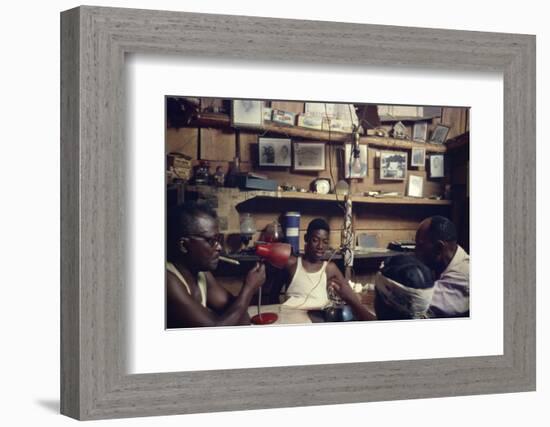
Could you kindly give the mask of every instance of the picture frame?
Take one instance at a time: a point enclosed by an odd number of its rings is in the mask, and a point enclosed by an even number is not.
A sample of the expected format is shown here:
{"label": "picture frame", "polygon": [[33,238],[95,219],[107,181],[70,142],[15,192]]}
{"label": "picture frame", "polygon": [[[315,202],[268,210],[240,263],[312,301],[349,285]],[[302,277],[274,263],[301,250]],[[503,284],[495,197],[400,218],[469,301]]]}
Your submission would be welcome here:
{"label": "picture frame", "polygon": [[246,127],[262,127],[264,119],[263,107],[264,101],[259,100],[239,99],[233,99],[231,105],[231,112],[232,126],[237,127],[243,126]]}
{"label": "picture frame", "polygon": [[450,130],[450,127],[444,125],[438,124],[431,134],[430,141],[432,143],[444,144],[446,142],[447,136]]}
{"label": "picture frame", "polygon": [[414,142],[426,142],[427,138],[428,130],[428,122],[426,121],[418,121],[414,123],[413,128],[413,136],[412,138]]}
{"label": "picture frame", "polygon": [[325,155],[326,147],[324,143],[302,142],[294,142],[293,146],[294,156],[294,170],[301,171],[321,171],[326,169],[325,160]]}
{"label": "picture frame", "polygon": [[380,173],[379,178],[382,180],[393,180],[402,181],[406,179],[408,166],[407,157],[408,157],[406,152],[392,151],[380,151]]}
{"label": "picture frame", "polygon": [[258,140],[258,157],[259,155],[258,163],[260,167],[290,167],[292,159],[291,156],[291,139],[285,138],[274,138],[260,137]]}
{"label": "picture frame", "polygon": [[[507,34],[326,22],[81,6],[61,14],[61,413],[82,420],[315,405],[536,390],[536,286],[535,270],[526,264],[536,256],[535,183],[535,37],[531,35]],[[124,63],[127,53],[164,53],[233,59],[292,61],[311,64],[407,66],[449,70],[502,72],[504,84],[504,162],[507,171],[504,177],[503,272],[503,353],[498,355],[243,369],[140,374],[128,374],[126,348],[128,328],[124,320],[127,279],[126,172],[124,97],[125,88]],[[340,35],[331,39],[332,50],[322,49],[328,33]]]}
{"label": "picture frame", "polygon": [[422,198],[423,196],[423,177],[415,175],[409,174],[408,184],[407,191],[407,196],[411,197]]}
{"label": "picture frame", "polygon": [[414,167],[424,167],[426,162],[425,158],[426,156],[426,152],[425,148],[421,148],[413,147],[411,151],[411,166]]}
{"label": "picture frame", "polygon": [[440,154],[430,154],[430,178],[443,178],[445,175],[445,162],[444,155]]}

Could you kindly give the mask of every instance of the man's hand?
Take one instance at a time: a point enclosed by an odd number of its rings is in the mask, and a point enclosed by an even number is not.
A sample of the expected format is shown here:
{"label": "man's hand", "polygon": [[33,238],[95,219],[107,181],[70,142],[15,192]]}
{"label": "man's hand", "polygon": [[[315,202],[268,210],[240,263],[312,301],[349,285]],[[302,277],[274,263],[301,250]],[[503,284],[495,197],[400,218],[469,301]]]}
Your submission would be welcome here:
{"label": "man's hand", "polygon": [[244,286],[249,289],[253,292],[257,290],[258,288],[262,286],[266,279],[265,266],[263,263],[258,262],[248,273],[246,277]]}
{"label": "man's hand", "polygon": [[376,320],[376,315],[366,306],[362,304],[359,295],[355,293],[346,280],[332,278],[330,282],[329,287],[341,297],[352,309],[357,320]]}
{"label": "man's hand", "polygon": [[337,293],[345,302],[350,303],[353,301],[359,302],[359,298],[357,294],[353,290],[350,286],[347,281],[343,281],[333,277],[330,282],[329,287]]}

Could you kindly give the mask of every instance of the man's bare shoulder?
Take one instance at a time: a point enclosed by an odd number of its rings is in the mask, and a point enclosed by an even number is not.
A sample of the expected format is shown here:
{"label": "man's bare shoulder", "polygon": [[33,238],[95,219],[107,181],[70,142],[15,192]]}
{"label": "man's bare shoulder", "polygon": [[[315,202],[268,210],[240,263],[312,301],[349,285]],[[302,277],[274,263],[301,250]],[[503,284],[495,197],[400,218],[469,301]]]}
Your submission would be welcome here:
{"label": "man's bare shoulder", "polygon": [[169,270],[166,270],[166,283],[171,285],[176,284],[180,285],[181,281],[176,274]]}

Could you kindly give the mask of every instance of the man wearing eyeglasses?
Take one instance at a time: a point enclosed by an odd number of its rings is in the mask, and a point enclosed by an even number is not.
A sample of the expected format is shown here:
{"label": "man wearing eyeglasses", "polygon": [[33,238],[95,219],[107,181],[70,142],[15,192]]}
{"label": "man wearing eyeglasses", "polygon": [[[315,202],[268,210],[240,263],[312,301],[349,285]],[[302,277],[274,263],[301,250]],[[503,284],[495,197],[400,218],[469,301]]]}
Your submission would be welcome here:
{"label": "man wearing eyeglasses", "polygon": [[187,201],[184,205],[174,208],[169,212],[167,224],[167,257],[166,290],[167,312],[167,328],[175,328],[209,326],[223,326],[251,324],[247,311],[252,297],[265,280],[265,266],[259,263],[249,271],[239,294],[235,297],[218,284],[212,273],[217,268],[221,249],[222,249],[216,213],[206,204]]}

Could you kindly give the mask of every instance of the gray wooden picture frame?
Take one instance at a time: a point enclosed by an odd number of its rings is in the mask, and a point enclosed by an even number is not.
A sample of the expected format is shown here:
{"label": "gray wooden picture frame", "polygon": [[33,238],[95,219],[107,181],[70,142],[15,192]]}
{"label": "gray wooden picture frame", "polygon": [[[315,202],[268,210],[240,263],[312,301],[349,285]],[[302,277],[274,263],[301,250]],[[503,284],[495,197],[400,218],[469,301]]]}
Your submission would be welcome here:
{"label": "gray wooden picture frame", "polygon": [[[90,7],[86,6],[62,12],[61,19],[61,413],[81,420],[298,406],[525,391],[535,390],[535,36],[527,35],[461,31],[172,12]],[[232,59],[252,59],[324,65],[337,64],[352,67],[366,64],[398,67],[424,67],[447,70],[486,70],[504,73],[504,318],[503,355],[493,356],[265,368],[128,375],[126,369],[125,285],[127,276],[125,211],[126,156],[124,120],[124,54],[137,52]]]}

